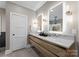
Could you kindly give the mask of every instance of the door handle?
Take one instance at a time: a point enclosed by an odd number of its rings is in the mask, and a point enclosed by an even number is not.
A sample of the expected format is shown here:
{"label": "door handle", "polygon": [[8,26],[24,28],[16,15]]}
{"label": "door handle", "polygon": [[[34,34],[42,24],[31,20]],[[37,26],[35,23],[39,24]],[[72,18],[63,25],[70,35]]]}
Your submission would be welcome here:
{"label": "door handle", "polygon": [[15,36],[15,34],[12,35]]}

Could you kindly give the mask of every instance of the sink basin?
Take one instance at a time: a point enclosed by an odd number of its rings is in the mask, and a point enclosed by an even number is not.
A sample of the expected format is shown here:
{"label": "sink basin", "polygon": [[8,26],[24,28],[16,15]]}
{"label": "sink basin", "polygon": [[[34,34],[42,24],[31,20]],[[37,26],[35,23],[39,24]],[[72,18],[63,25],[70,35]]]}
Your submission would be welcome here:
{"label": "sink basin", "polygon": [[46,37],[49,35],[47,34],[42,32],[38,35]]}

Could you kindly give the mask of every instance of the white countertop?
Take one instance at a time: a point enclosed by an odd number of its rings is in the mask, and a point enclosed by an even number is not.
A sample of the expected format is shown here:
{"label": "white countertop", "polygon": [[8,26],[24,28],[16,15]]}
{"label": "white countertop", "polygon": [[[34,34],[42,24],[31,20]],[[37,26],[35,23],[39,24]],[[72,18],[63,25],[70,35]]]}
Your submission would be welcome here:
{"label": "white countertop", "polygon": [[70,47],[74,42],[74,38],[62,37],[54,37],[46,36],[48,37],[41,36],[38,34],[30,33],[30,35],[32,35],[44,40],[45,40],[58,45],[65,48],[70,48]]}

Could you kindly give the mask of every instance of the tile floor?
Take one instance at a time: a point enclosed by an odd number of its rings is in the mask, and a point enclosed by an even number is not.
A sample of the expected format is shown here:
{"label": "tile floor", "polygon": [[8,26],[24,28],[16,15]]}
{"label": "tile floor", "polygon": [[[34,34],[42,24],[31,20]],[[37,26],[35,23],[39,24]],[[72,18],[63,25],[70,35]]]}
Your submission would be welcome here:
{"label": "tile floor", "polygon": [[13,53],[6,55],[5,56],[5,52],[0,52],[0,57],[39,57],[35,51],[31,48],[26,48],[28,49],[21,49],[13,52]]}

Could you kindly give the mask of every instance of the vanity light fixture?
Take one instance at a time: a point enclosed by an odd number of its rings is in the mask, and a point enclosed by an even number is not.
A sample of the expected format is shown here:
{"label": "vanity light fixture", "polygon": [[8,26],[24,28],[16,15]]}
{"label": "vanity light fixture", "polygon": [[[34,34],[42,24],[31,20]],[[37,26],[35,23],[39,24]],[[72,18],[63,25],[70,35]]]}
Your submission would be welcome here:
{"label": "vanity light fixture", "polygon": [[66,14],[68,15],[72,15],[72,13],[69,5],[67,5],[66,8]]}
{"label": "vanity light fixture", "polygon": [[36,28],[37,28],[37,20],[35,20],[37,19],[33,20],[32,26]]}
{"label": "vanity light fixture", "polygon": [[67,16],[68,15],[72,15],[72,12],[70,11],[66,11]]}

